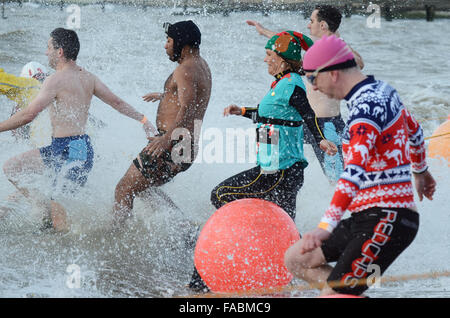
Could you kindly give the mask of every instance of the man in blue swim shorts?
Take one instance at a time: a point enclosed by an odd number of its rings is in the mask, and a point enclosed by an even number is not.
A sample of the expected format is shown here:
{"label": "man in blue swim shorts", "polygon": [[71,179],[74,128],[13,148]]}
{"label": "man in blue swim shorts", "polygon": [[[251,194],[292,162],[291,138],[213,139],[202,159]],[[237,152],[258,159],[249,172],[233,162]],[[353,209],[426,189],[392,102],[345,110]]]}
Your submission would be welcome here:
{"label": "man in blue swim shorts", "polygon": [[[93,151],[89,137],[85,133],[92,96],[96,96],[122,114],[133,119],[141,122],[148,138],[157,131],[148,121],[147,118],[110,91],[96,76],[77,65],[76,61],[80,46],[77,34],[72,30],[58,28],[51,32],[46,54],[51,68],[56,69],[55,73],[46,78],[38,94],[28,106],[16,113],[8,119],[0,123],[0,132],[15,129],[31,122],[40,112],[49,107],[52,130],[52,141],[49,146],[38,149],[34,149],[9,159],[3,166],[4,172],[10,182],[28,199],[35,201],[29,190],[24,187],[22,183],[23,176],[33,173],[41,173],[50,168],[56,175],[53,185],[59,187],[60,180],[64,186],[63,191],[69,184],[72,191],[78,186],[83,186],[86,182],[93,165]],[[70,229],[64,208],[52,198],[51,203],[51,210],[48,219],[55,230],[60,231],[66,231]]]}

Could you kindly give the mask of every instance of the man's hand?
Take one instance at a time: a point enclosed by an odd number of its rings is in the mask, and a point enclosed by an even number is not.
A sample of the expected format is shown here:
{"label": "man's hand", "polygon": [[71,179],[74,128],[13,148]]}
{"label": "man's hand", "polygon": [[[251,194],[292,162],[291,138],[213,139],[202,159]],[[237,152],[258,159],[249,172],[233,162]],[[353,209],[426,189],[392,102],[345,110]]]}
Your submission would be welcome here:
{"label": "man's hand", "polygon": [[436,189],[436,182],[429,171],[424,172],[419,174],[413,173],[414,177],[416,190],[419,197],[419,200],[422,201],[424,196],[430,200],[431,200],[433,199],[433,195]]}
{"label": "man's hand", "polygon": [[168,134],[166,134],[162,136],[150,137],[147,139],[151,142],[143,149],[150,155],[156,157],[158,157],[166,151],[170,150],[171,142],[170,137],[168,137]]}
{"label": "man's hand", "polygon": [[323,241],[327,240],[330,237],[331,233],[327,231],[320,228],[317,228],[303,235],[300,242],[300,253],[303,254],[307,253],[321,246]]}
{"label": "man's hand", "polygon": [[149,138],[157,135],[158,133],[157,129],[147,120],[143,125],[143,128],[148,139]]}
{"label": "man's hand", "polygon": [[142,97],[144,101],[149,102],[154,102],[158,101],[162,99],[163,95],[162,93],[155,92],[153,93],[149,93],[145,95]]}
{"label": "man's hand", "polygon": [[235,115],[241,115],[242,113],[242,108],[236,105],[232,104],[233,105],[230,105],[224,109],[223,114],[224,116]]}
{"label": "man's hand", "polygon": [[327,155],[332,156],[336,155],[336,154],[338,150],[336,146],[333,142],[323,139],[322,141],[321,139],[320,146],[321,150],[323,150]]}

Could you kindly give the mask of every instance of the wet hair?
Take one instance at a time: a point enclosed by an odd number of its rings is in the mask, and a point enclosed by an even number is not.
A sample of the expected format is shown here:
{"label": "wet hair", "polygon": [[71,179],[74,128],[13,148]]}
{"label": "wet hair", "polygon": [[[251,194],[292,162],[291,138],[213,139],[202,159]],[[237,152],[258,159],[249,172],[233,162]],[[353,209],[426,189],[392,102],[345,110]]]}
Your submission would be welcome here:
{"label": "wet hair", "polygon": [[279,55],[290,68],[290,70],[291,70],[297,73],[301,73],[302,71],[302,60],[296,61],[298,60],[293,60],[284,58],[284,57],[277,53],[277,55]]}
{"label": "wet hair", "polygon": [[80,43],[77,35],[75,31],[67,29],[61,28],[57,28],[50,33],[50,37],[52,38],[52,43],[54,48],[57,49],[62,48],[64,57],[71,60],[76,60],[80,49]]}
{"label": "wet hair", "polygon": [[332,32],[336,32],[340,25],[342,17],[342,15],[339,10],[335,7],[328,5],[317,5],[314,10],[318,10],[317,15],[318,20],[319,22],[324,21],[328,24],[329,30]]}

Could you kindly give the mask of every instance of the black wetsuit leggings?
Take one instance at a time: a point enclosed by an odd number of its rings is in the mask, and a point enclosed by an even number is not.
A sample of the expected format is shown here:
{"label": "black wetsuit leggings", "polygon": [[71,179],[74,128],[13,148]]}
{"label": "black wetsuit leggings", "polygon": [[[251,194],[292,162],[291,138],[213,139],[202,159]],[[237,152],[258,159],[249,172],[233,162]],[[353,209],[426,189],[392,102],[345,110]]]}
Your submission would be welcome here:
{"label": "black wetsuit leggings", "polygon": [[304,163],[298,162],[288,168],[283,170],[279,170],[273,173],[262,173],[260,167],[258,166],[235,175],[225,180],[213,189],[211,195],[211,202],[217,209],[229,202],[240,199],[247,198],[260,198],[274,203],[278,205],[294,219],[296,214],[296,202],[297,194],[303,184],[303,175]]}
{"label": "black wetsuit leggings", "polygon": [[[274,203],[281,207],[294,221],[296,214],[296,202],[297,194],[303,184],[304,172],[305,163],[301,162],[297,162],[289,168],[272,173],[262,173],[259,166],[253,168],[242,172],[227,179],[214,188],[211,194],[211,202],[217,209],[229,202],[240,199],[247,198],[260,198]],[[208,288],[195,268],[189,286],[195,290],[203,290]]]}

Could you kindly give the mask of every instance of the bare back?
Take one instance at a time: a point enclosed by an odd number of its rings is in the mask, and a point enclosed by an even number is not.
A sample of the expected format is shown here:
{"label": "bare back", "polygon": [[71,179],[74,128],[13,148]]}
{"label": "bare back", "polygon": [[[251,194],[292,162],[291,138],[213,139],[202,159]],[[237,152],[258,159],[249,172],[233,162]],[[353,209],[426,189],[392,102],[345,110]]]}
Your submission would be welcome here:
{"label": "bare back", "polygon": [[340,112],[340,101],[328,97],[324,94],[319,91],[314,90],[310,83],[307,81],[305,81],[307,96],[309,102],[315,114],[319,118],[339,116]]}
{"label": "bare back", "polygon": [[56,77],[53,82],[55,83],[56,97],[55,101],[50,106],[50,116],[52,127],[52,131],[53,137],[64,137],[84,134],[87,120],[89,115],[89,110],[95,87],[95,78],[92,74],[80,67],[76,66],[77,67],[65,69],[58,71],[52,76]]}
{"label": "bare back", "polygon": [[182,122],[176,127],[182,127],[188,129],[193,137],[194,133],[194,121],[203,119],[210,98],[212,85],[211,74],[209,67],[204,59],[198,56],[184,60],[165,81],[163,97],[159,104],[158,108],[156,121],[157,127],[160,131],[167,131],[178,118],[180,111],[184,111]]}
{"label": "bare back", "polygon": [[[315,91],[310,83],[306,79],[305,81],[306,91],[308,100],[315,114],[319,118],[339,116],[340,112],[340,101],[333,99],[328,98],[327,96],[319,91]],[[315,42],[321,38],[313,35],[308,36]]]}

